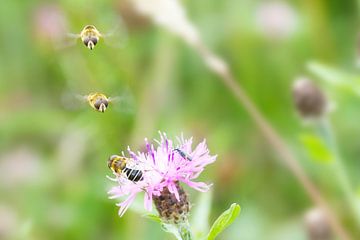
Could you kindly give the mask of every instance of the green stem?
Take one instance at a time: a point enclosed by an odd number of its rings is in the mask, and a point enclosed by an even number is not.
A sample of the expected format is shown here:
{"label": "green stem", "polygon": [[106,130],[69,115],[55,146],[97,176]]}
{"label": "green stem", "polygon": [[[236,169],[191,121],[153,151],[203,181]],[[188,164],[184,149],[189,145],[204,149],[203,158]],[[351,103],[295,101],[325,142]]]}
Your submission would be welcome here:
{"label": "green stem", "polygon": [[178,240],[191,240],[193,239],[192,235],[188,221],[186,221],[181,223],[175,224],[167,223],[163,223],[163,229],[168,232],[173,234]]}
{"label": "green stem", "polygon": [[182,223],[177,225],[178,227],[178,231],[180,235],[182,240],[192,240],[192,234],[190,230],[190,227],[188,222],[184,223]]}
{"label": "green stem", "polygon": [[316,127],[319,134],[323,139],[329,150],[333,153],[334,159],[332,166],[332,170],[339,183],[341,188],[344,193],[346,200],[354,212],[357,223],[360,227],[360,207],[357,201],[356,196],[350,181],[347,174],[339,153],[338,146],[336,139],[334,135],[330,121],[326,117],[318,122]]}

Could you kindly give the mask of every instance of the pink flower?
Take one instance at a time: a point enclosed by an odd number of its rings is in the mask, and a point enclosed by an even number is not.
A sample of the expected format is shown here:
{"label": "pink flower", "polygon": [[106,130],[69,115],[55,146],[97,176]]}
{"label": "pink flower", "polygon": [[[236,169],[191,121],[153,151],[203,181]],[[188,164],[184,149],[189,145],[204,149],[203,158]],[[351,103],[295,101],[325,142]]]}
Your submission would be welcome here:
{"label": "pink flower", "polygon": [[292,6],[285,2],[276,0],[274,1],[266,1],[260,5],[256,11],[256,20],[257,26],[261,32],[266,37],[270,39],[280,40],[281,39],[285,39],[289,37],[296,30],[297,26],[297,17],[296,13],[292,7]]}
{"label": "pink flower", "polygon": [[166,137],[166,133],[160,133],[160,141],[155,140],[157,144],[156,147],[145,139],[147,150],[146,152],[139,152],[135,153],[128,148],[130,159],[126,166],[127,168],[141,170],[142,172],[142,179],[139,181],[130,181],[124,171],[120,174],[116,174],[114,179],[118,184],[109,191],[110,198],[114,198],[127,197],[120,203],[116,205],[120,207],[118,215],[122,216],[134,200],[137,194],[141,192],[145,192],[144,201],[144,206],[146,210],[151,211],[153,196],[159,196],[164,188],[167,188],[176,198],[179,202],[179,194],[176,185],[177,182],[182,182],[199,191],[204,192],[209,190],[210,185],[202,182],[195,182],[195,179],[199,176],[206,166],[216,160],[216,156],[210,156],[205,140],[196,146],[194,150],[192,148],[192,138],[185,140],[184,137],[178,138],[176,143]]}
{"label": "pink flower", "polygon": [[65,15],[61,8],[56,4],[50,3],[52,4],[48,4],[42,5],[37,8],[34,13],[34,19],[33,21],[35,33],[34,31],[35,36],[40,38],[40,40],[49,40],[55,42],[59,42],[64,40],[64,36],[66,35],[67,23]]}

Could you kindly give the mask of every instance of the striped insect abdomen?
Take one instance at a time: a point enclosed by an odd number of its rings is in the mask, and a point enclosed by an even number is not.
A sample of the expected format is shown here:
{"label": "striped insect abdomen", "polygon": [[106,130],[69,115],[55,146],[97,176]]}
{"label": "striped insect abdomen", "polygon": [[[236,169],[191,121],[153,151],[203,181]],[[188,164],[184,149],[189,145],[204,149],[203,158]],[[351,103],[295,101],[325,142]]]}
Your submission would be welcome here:
{"label": "striped insect abdomen", "polygon": [[137,182],[143,180],[143,174],[141,170],[137,170],[128,168],[125,168],[123,171],[126,175],[129,180],[135,182]]}

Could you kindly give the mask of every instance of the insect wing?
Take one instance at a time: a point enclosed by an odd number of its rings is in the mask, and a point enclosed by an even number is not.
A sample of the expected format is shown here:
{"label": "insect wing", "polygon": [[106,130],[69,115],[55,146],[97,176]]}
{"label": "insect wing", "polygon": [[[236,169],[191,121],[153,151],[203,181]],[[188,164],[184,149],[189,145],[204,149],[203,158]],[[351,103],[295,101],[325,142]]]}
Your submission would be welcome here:
{"label": "insect wing", "polygon": [[102,31],[100,31],[102,37],[105,44],[106,45],[115,48],[124,48],[126,45],[128,40],[128,36],[127,29],[121,17],[119,16],[112,16],[107,19],[103,20],[108,22],[101,25],[105,25]]}
{"label": "insect wing", "polygon": [[135,105],[133,96],[129,94],[125,94],[121,96],[109,97],[109,101],[111,105],[110,108],[116,109],[114,110],[125,114],[133,114],[135,110]]}
{"label": "insect wing", "polygon": [[55,49],[58,50],[62,50],[73,46],[76,45],[77,41],[80,37],[80,35],[79,34],[71,33],[66,33],[61,39],[61,41],[58,41],[55,46]]}
{"label": "insect wing", "polygon": [[61,99],[62,105],[63,105],[65,109],[72,111],[83,109],[84,109],[87,103],[87,96],[82,95],[73,93],[69,91],[63,93]]}

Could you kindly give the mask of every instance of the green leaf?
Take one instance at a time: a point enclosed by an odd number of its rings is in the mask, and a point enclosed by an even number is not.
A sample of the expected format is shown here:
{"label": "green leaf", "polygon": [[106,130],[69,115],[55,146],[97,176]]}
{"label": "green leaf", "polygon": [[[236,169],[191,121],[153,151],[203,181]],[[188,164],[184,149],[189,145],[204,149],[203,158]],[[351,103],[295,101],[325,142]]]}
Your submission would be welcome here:
{"label": "green leaf", "polygon": [[154,214],[146,214],[142,216],[153,221],[161,224],[162,222],[161,218],[158,216]]}
{"label": "green leaf", "polygon": [[360,76],[352,74],[350,74],[346,72],[326,65],[315,61],[312,61],[307,64],[308,69],[311,72],[321,80],[327,82],[336,87],[352,91],[356,94],[360,94]]}
{"label": "green leaf", "polygon": [[219,234],[227,228],[235,219],[240,213],[241,209],[240,205],[233,203],[228,210],[224,211],[217,219],[212,226],[209,233],[207,237],[207,240],[214,240],[217,236]]}
{"label": "green leaf", "polygon": [[328,163],[333,161],[333,155],[326,145],[322,139],[317,136],[313,134],[303,134],[299,137],[302,143],[306,149],[309,155],[314,161],[324,163]]}

